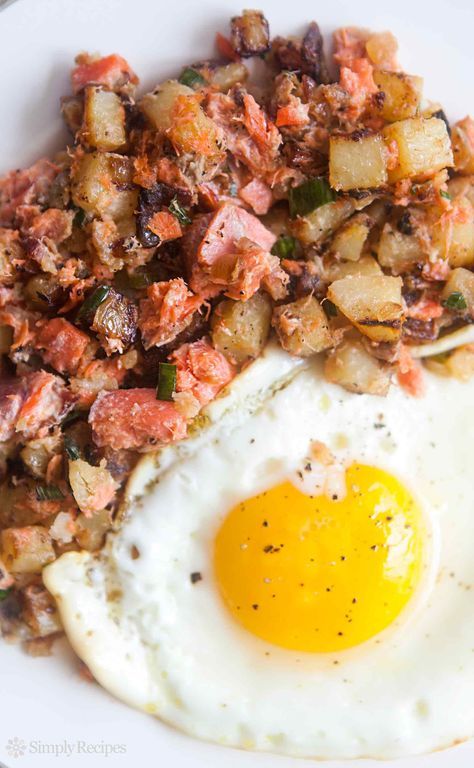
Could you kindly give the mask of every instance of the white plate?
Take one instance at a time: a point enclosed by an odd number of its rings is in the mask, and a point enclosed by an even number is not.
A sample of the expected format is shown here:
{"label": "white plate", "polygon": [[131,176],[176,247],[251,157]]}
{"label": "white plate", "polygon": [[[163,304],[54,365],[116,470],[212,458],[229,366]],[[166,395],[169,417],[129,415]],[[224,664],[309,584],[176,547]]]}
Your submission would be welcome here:
{"label": "white plate", "polygon": [[[144,88],[180,71],[181,65],[211,55],[215,31],[226,31],[229,16],[242,10],[239,2],[220,3],[216,0],[69,0],[21,0],[0,12],[0,70],[1,74],[0,172],[29,163],[43,154],[60,147],[66,139],[58,111],[58,96],[68,93],[68,74],[74,55],[81,50],[122,53],[140,75]],[[178,768],[300,768],[316,763],[229,750],[193,741],[153,719],[125,707],[96,686],[83,680],[66,645],[50,659],[34,659],[24,656],[19,649],[0,642],[0,760],[10,767],[32,768],[55,765],[100,766],[106,765]],[[343,23],[392,30],[401,42],[401,61],[407,71],[425,76],[425,95],[441,102],[450,118],[456,119],[474,111],[471,71],[473,12],[472,0],[395,0],[390,4],[373,0],[342,0],[318,5],[308,0],[270,0],[266,3],[249,3],[265,9],[273,34],[296,33],[315,16],[326,33]],[[445,752],[391,763],[398,768],[471,768],[474,763],[474,744],[467,744]],[[16,738],[25,753],[16,757],[7,752],[7,742]],[[378,765],[372,761],[358,761],[355,768]],[[330,763],[331,768],[348,764]]]}

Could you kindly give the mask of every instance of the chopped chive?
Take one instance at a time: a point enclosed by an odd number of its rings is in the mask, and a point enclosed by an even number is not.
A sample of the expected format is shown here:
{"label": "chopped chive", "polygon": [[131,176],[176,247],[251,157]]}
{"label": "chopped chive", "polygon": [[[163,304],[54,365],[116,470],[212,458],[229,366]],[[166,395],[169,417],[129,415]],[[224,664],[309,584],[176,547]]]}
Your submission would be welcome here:
{"label": "chopped chive", "polygon": [[206,80],[202,76],[201,74],[191,67],[188,67],[184,69],[179,78],[179,82],[191,88],[200,87],[206,84]]}
{"label": "chopped chive", "polygon": [[336,307],[333,302],[328,299],[324,299],[322,303],[323,310],[324,310],[327,317],[330,318],[332,317],[336,317],[338,313]]}
{"label": "chopped chive", "polygon": [[467,303],[465,298],[463,294],[458,291],[453,291],[443,303],[446,308],[454,310],[462,310],[467,309]]}
{"label": "chopped chive", "polygon": [[297,187],[290,188],[289,193],[289,201],[290,217],[294,218],[299,215],[303,216],[308,214],[319,207],[335,200],[336,196],[326,179],[322,177],[316,177],[307,180]]}
{"label": "chopped chive", "polygon": [[176,380],[177,372],[176,365],[167,363],[160,362],[159,365],[158,375],[157,398],[159,400],[171,401],[176,388]]}
{"label": "chopped chive", "polygon": [[191,223],[191,219],[189,217],[186,211],[179,203],[175,196],[171,201],[170,205],[168,206],[168,210],[176,217],[180,224],[187,225]]}
{"label": "chopped chive", "polygon": [[0,589],[0,602],[4,600],[11,594],[12,590],[11,588],[9,589]]}
{"label": "chopped chive", "polygon": [[64,495],[58,487],[54,485],[36,485],[36,497],[38,501],[60,500],[64,498]]}
{"label": "chopped chive", "polygon": [[68,457],[72,462],[81,458],[81,449],[77,443],[70,435],[66,435],[64,439],[64,443],[65,451]]}
{"label": "chopped chive", "polygon": [[85,300],[81,306],[77,314],[77,318],[84,318],[97,310],[100,305],[107,297],[110,291],[110,286],[104,285],[99,285]]}
{"label": "chopped chive", "polygon": [[296,238],[288,235],[284,235],[279,237],[271,249],[271,253],[278,256],[281,259],[289,259],[296,258],[296,256],[299,244]]}
{"label": "chopped chive", "polygon": [[440,190],[440,196],[448,200],[451,200],[451,196],[448,192],[444,190]]}
{"label": "chopped chive", "polygon": [[83,227],[86,220],[87,216],[86,212],[81,208],[77,208],[76,211],[73,222],[74,226],[81,228]]}

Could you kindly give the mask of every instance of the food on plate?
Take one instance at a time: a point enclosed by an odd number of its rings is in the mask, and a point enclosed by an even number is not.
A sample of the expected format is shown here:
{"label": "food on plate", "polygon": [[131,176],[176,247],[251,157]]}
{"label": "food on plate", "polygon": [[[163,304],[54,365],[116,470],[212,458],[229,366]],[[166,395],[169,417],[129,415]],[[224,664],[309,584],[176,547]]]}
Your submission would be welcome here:
{"label": "food on plate", "polygon": [[[468,426],[471,389],[451,377],[439,377],[427,370],[424,398],[414,398],[400,387],[392,387],[385,396],[357,395],[325,380],[321,357],[299,359],[272,345],[231,384],[226,395],[208,404],[193,437],[144,456],[131,476],[120,525],[97,556],[87,551],[66,553],[45,569],[45,583],[57,602],[63,624],[74,649],[100,683],[118,698],[195,736],[230,746],[320,758],[395,757],[429,751],[472,734],[474,666],[472,656],[473,619],[471,586],[473,582],[470,449],[474,428]],[[345,367],[354,366],[362,388],[365,366],[380,364],[357,338],[338,347]],[[367,379],[382,395],[389,387],[381,372],[369,373]]]}
{"label": "food on plate", "polygon": [[[119,697],[202,738],[243,747],[322,757],[391,757],[435,749],[471,734],[472,633],[468,448],[473,433],[468,400],[474,367],[474,126],[469,116],[451,126],[441,106],[424,99],[422,78],[401,71],[394,36],[350,27],[335,31],[333,62],[329,62],[319,27],[312,21],[301,38],[272,37],[263,13],[249,9],[231,20],[230,36],[216,35],[216,57],[195,61],[145,94],[132,67],[119,55],[78,55],[61,111],[71,136],[64,151],[0,178],[0,623],[5,636],[26,640],[30,652],[44,653],[63,629],[98,681]],[[458,687],[450,684],[460,668],[464,676]]]}

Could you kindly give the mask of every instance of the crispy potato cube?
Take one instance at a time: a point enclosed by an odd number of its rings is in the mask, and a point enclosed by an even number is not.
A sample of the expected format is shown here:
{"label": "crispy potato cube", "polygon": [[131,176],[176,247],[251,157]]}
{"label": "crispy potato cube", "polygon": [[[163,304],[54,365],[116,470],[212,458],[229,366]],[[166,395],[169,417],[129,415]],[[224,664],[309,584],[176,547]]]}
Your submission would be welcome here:
{"label": "crispy potato cube", "polygon": [[88,517],[82,513],[77,516],[76,523],[76,531],[75,538],[81,548],[90,551],[97,551],[103,544],[105,535],[111,526],[111,515],[110,511],[104,509],[96,512],[92,515]]}
{"label": "crispy potato cube", "polygon": [[391,378],[391,367],[385,363],[371,356],[361,341],[349,339],[330,352],[325,362],[324,372],[328,380],[339,385],[352,392],[385,396],[389,390]]}
{"label": "crispy potato cube", "polygon": [[329,179],[331,187],[337,190],[347,191],[354,189],[360,189],[377,188],[387,183],[386,153],[382,137],[378,134],[363,135],[363,132],[357,131],[347,136],[331,136],[329,146]]}
{"label": "crispy potato cube", "polygon": [[243,57],[248,57],[261,55],[268,51],[270,47],[269,26],[267,20],[261,11],[253,10],[244,10],[241,16],[236,16],[231,19],[231,40],[232,46],[237,53]]}
{"label": "crispy potato cube", "polygon": [[139,107],[155,130],[164,132],[171,128],[173,109],[178,96],[194,95],[194,90],[185,85],[180,83],[176,80],[168,80],[156,88],[154,92],[146,94],[139,103]]}
{"label": "crispy potato cube", "polygon": [[474,273],[464,268],[460,267],[452,270],[442,292],[442,297],[446,302],[452,294],[461,294],[466,304],[465,311],[474,317]]}
{"label": "crispy potato cube", "polygon": [[104,151],[112,151],[120,149],[126,144],[125,115],[125,110],[119,95],[114,92],[95,86],[88,86],[85,92],[85,101],[83,122],[80,137],[89,147]]}
{"label": "crispy potato cube", "polygon": [[299,239],[305,245],[322,242],[345,220],[354,212],[354,203],[349,200],[338,200],[323,205],[304,217],[298,217],[288,222],[288,227],[292,235]]}
{"label": "crispy potato cube", "polygon": [[239,365],[251,358],[256,358],[263,349],[269,334],[271,319],[271,303],[267,294],[257,293],[244,302],[225,299],[216,306],[211,317],[212,341],[215,348],[223,354],[230,362]]}
{"label": "crispy potato cube", "polygon": [[387,223],[384,227],[379,242],[377,252],[378,260],[381,266],[391,270],[393,274],[397,275],[403,272],[412,265],[422,262],[426,260],[426,256],[423,252],[417,238],[412,235],[405,235]]}
{"label": "crispy potato cube", "polygon": [[415,117],[419,109],[422,93],[423,81],[420,77],[408,75],[403,73],[380,70],[374,70],[374,80],[380,91],[384,93],[384,100],[380,111],[383,118],[389,122],[393,122],[413,117]]}
{"label": "crispy potato cube", "polygon": [[400,337],[403,317],[402,298],[401,294],[402,282],[401,278],[383,276],[369,276],[347,277],[333,282],[329,287],[327,296],[346,317],[365,335],[374,341],[383,342],[397,341]]}
{"label": "crispy potato cube", "polygon": [[452,128],[451,138],[454,157],[454,166],[456,171],[464,175],[474,174],[474,120],[468,116],[455,124]]}
{"label": "crispy potato cube", "polygon": [[394,35],[390,32],[381,32],[370,34],[366,42],[366,51],[370,59],[376,67],[381,69],[388,68],[392,65],[395,59],[398,48],[398,43]]}
{"label": "crispy potato cube", "polygon": [[87,212],[99,217],[105,218],[109,217],[117,222],[128,218],[133,215],[138,203],[138,194],[135,190],[121,189],[117,186],[120,174],[117,170],[119,166],[125,164],[123,156],[106,153],[95,152],[84,154],[72,167],[72,196],[74,204]]}
{"label": "crispy potato cube", "polygon": [[229,89],[238,84],[244,84],[248,78],[249,73],[247,68],[242,62],[230,62],[230,63],[220,66],[211,71],[210,84],[214,87],[223,92],[227,92]]}
{"label": "crispy potato cube", "polygon": [[335,254],[344,261],[358,261],[361,256],[363,247],[370,231],[370,220],[368,216],[364,214],[358,214],[353,217],[337,231],[331,244],[331,252]]}
{"label": "crispy potato cube", "polygon": [[351,261],[343,262],[335,261],[331,259],[329,262],[324,264],[324,278],[329,282],[333,282],[342,278],[352,276],[377,276],[383,274],[381,267],[375,258],[369,255],[365,255],[355,262]]}
{"label": "crispy potato cube", "polygon": [[440,257],[448,260],[451,267],[468,267],[474,265],[474,207],[466,197],[460,197],[454,201],[449,226],[442,220],[435,225],[432,236],[433,244],[437,246]]}
{"label": "crispy potato cube", "polygon": [[309,295],[290,303],[276,307],[273,312],[272,323],[277,333],[281,346],[291,354],[302,357],[307,357],[333,346],[333,341],[325,312],[315,297]]}
{"label": "crispy potato cube", "polygon": [[104,458],[101,462],[100,466],[94,466],[81,459],[69,460],[69,481],[73,494],[78,506],[82,512],[92,514],[105,508],[110,502],[114,495],[118,485],[114,480],[111,474],[106,468]]}
{"label": "crispy potato cube", "polygon": [[43,585],[39,584],[29,584],[22,592],[22,618],[32,631],[35,637],[44,637],[53,634],[62,630],[60,619],[53,598]]}
{"label": "crispy potato cube", "polygon": [[424,179],[442,169],[453,165],[453,157],[450,140],[444,120],[434,117],[429,119],[417,118],[411,118],[393,123],[385,127],[382,132],[388,147],[392,142],[396,143],[398,158],[397,165],[389,171],[389,182],[393,183],[403,178]]}
{"label": "crispy potato cube", "polygon": [[44,566],[55,559],[55,554],[49,532],[45,527],[32,525],[21,528],[5,528],[0,535],[0,541],[2,557],[8,570],[13,573],[19,574],[28,573],[39,573]]}

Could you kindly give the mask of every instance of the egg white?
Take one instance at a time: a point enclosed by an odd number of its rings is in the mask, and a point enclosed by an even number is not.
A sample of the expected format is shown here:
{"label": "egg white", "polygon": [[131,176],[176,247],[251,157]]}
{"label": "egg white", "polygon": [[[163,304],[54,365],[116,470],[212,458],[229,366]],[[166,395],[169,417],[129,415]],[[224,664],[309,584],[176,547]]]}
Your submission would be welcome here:
{"label": "egg white", "polygon": [[[68,552],[44,571],[45,584],[57,599],[64,626],[74,649],[104,687],[128,704],[154,714],[194,736],[232,746],[322,758],[394,757],[430,751],[470,736],[474,730],[474,613],[473,609],[474,579],[471,454],[474,435],[469,386],[428,375],[427,395],[421,399],[410,398],[394,386],[386,398],[351,394],[323,380],[319,362],[303,363],[271,349],[234,382],[227,394],[209,407],[194,438],[143,459],[130,482],[122,522],[100,555]],[[306,654],[280,649],[256,638],[237,625],[220,598],[211,567],[214,535],[228,511],[238,502],[288,478],[306,457],[311,440],[324,441],[342,461],[368,463],[395,474],[421,502],[431,531],[430,566],[414,603],[388,631],[354,649],[336,654]],[[189,576],[200,571],[203,580],[193,585]]]}

